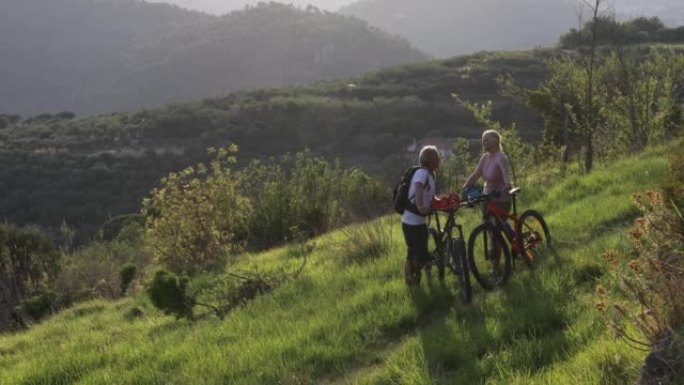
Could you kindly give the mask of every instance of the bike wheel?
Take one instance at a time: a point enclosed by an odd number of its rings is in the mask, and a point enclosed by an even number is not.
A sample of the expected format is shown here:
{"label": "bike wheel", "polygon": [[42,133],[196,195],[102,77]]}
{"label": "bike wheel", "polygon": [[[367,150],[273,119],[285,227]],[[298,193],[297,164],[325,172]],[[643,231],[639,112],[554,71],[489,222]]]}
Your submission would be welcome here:
{"label": "bike wheel", "polygon": [[445,269],[447,258],[445,247],[442,245],[440,248],[439,237],[435,229],[430,229],[430,234],[435,244],[435,249],[431,252],[430,259],[425,267],[426,271],[426,275],[431,276],[431,269],[433,264],[436,267],[439,281],[444,283],[445,273]]}
{"label": "bike wheel", "polygon": [[473,275],[481,286],[488,290],[505,283],[509,278],[511,271],[511,259],[508,246],[495,226],[488,222],[476,226],[470,235],[468,243],[468,255],[469,267]]}
{"label": "bike wheel", "polygon": [[528,266],[532,268],[540,263],[547,257],[550,252],[551,244],[551,237],[546,223],[542,215],[535,210],[527,210],[521,214],[519,218],[521,227],[518,232],[518,249],[521,250],[523,259]]}
{"label": "bike wheel", "polygon": [[461,238],[457,238],[452,240],[451,244],[450,257],[449,261],[457,282],[461,299],[465,303],[469,303],[472,298],[472,287],[470,281],[470,275],[468,265],[465,241]]}

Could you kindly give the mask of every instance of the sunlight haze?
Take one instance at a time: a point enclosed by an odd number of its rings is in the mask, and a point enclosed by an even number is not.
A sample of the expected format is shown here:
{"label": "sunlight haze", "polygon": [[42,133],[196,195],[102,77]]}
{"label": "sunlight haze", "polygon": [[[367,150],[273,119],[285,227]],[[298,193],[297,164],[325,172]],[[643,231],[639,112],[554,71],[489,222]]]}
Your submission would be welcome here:
{"label": "sunlight haze", "polygon": [[[149,2],[162,2],[177,5],[187,9],[205,12],[215,14],[224,14],[236,10],[242,9],[247,5],[256,5],[263,0],[149,0]],[[281,2],[288,3],[301,7],[305,7],[310,4],[322,9],[329,11],[335,11],[344,6],[353,3],[355,0],[290,0]]]}

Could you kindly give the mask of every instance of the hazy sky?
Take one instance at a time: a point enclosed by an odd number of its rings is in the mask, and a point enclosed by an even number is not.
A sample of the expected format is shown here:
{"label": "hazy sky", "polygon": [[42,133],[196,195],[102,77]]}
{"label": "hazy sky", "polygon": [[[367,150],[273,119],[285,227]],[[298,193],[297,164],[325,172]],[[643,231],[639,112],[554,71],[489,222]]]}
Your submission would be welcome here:
{"label": "hazy sky", "polygon": [[[678,26],[684,23],[684,0],[603,0],[604,8],[606,5],[616,10],[620,18],[643,16],[658,16],[671,26]],[[149,2],[164,2],[178,5],[184,8],[220,15],[235,10],[243,9],[245,5],[256,5],[259,1],[267,2],[271,0],[145,0]],[[357,0],[272,0],[279,2],[293,4],[300,7],[305,7],[310,4],[325,10],[336,11],[343,6],[353,3]],[[567,1],[573,3],[581,3],[581,0],[555,0],[559,1]],[[592,4],[594,0],[589,0]]]}
{"label": "hazy sky", "polygon": [[[146,0],[150,2],[162,2],[175,4],[188,9],[197,10],[217,14],[223,14],[238,9],[242,9],[246,5],[256,5],[259,1],[268,2],[268,0]],[[336,11],[341,7],[350,4],[356,0],[283,0],[278,2],[287,3],[302,7],[305,7],[310,4],[322,9],[332,11]]]}

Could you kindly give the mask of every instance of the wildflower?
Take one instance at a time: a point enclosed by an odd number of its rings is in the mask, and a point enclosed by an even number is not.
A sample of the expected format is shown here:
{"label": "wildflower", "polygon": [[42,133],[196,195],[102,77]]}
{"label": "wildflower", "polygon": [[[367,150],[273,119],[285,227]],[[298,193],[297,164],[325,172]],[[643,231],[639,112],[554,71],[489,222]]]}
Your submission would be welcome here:
{"label": "wildflower", "polygon": [[640,272],[640,265],[639,261],[635,259],[636,260],[633,260],[628,263],[628,267],[635,272]]}
{"label": "wildflower", "polygon": [[633,200],[635,205],[639,210],[643,210],[644,206],[643,207],[642,197],[640,193],[635,193],[633,196]]}
{"label": "wildflower", "polygon": [[618,255],[616,251],[614,250],[608,250],[604,255],[604,257],[609,264],[614,267],[617,266],[618,260]]}
{"label": "wildflower", "polygon": [[600,312],[605,312],[607,308],[606,304],[603,302],[597,302],[595,305],[596,310],[597,310]]}
{"label": "wildflower", "polygon": [[596,288],[596,292],[597,294],[602,296],[606,294],[607,292],[606,288],[602,285],[598,285]]}

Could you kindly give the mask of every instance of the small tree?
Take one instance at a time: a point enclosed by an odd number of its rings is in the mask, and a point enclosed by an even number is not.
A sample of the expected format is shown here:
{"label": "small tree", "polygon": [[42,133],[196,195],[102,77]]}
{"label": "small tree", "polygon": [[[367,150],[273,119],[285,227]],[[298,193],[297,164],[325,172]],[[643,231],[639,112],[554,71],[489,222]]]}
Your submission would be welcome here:
{"label": "small tree", "polygon": [[152,197],[144,200],[143,210],[147,217],[144,241],[156,261],[165,265],[175,272],[186,272],[193,273],[213,265],[226,253],[235,253],[241,250],[245,223],[250,210],[248,200],[238,192],[238,180],[229,167],[235,162],[236,145],[225,149],[210,149],[209,153],[215,157],[208,165],[201,163],[194,167],[190,167],[178,173],[172,173],[162,179],[162,187],[152,190]]}

